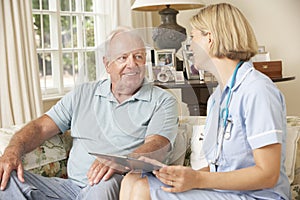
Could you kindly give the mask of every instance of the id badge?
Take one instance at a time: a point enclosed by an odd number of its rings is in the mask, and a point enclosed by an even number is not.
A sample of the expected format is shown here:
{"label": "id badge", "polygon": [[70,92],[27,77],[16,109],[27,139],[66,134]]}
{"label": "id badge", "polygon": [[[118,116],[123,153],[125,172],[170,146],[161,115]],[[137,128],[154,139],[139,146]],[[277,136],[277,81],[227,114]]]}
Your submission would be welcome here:
{"label": "id badge", "polygon": [[229,140],[231,136],[231,132],[232,126],[233,124],[231,120],[227,120],[227,124],[224,135],[224,139]]}

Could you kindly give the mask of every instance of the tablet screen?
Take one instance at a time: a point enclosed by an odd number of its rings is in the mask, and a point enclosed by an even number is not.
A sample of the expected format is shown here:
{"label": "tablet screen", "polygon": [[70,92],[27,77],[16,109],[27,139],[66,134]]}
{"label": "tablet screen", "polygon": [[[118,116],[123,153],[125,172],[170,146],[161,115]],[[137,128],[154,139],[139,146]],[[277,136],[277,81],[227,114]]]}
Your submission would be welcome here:
{"label": "tablet screen", "polygon": [[154,170],[158,170],[162,167],[154,164],[153,164],[140,160],[133,158],[125,156],[113,155],[108,154],[94,153],[90,152],[89,154],[93,155],[99,158],[111,161],[115,163],[129,168],[132,170],[137,170],[146,172],[150,172]]}

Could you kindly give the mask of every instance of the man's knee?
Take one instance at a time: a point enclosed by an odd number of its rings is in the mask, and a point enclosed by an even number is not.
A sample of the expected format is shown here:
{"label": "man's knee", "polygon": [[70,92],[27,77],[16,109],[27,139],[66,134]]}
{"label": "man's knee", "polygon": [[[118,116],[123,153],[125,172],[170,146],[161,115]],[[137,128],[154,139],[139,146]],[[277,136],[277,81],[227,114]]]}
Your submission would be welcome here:
{"label": "man's knee", "polygon": [[17,198],[22,199],[21,197],[23,196],[21,190],[20,185],[21,183],[18,178],[17,175],[16,171],[12,171],[10,177],[6,186],[5,190],[1,191],[0,192],[0,199],[2,200],[11,199],[15,199]]}
{"label": "man's knee", "polygon": [[118,199],[119,197],[120,186],[123,176],[114,174],[115,175],[108,180],[106,181],[103,180],[99,183],[93,186],[88,186],[82,190],[82,193],[80,194],[81,198],[79,199]]}
{"label": "man's knee", "polygon": [[13,185],[19,185],[21,183],[19,179],[18,178],[17,173],[16,171],[12,171],[8,181],[6,187],[4,191],[9,191],[10,189],[11,188],[15,186]]}

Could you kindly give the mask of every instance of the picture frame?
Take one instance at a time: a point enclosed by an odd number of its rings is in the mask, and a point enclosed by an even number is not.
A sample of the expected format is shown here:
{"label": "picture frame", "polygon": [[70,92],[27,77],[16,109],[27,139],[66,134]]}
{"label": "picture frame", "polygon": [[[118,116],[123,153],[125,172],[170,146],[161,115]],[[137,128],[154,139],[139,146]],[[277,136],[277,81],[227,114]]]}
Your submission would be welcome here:
{"label": "picture frame", "polygon": [[262,53],[266,52],[265,47],[266,46],[258,46],[258,53]]}
{"label": "picture frame", "polygon": [[186,41],[182,42],[182,47],[183,51],[190,51],[190,41],[188,38]]}
{"label": "picture frame", "polygon": [[155,66],[169,66],[177,68],[176,67],[175,58],[175,54],[176,50],[174,49],[162,49],[160,50],[156,50],[155,53]]}
{"label": "picture frame", "polygon": [[175,74],[175,81],[176,83],[180,82],[184,82],[185,78],[184,77],[183,71],[176,71]]}
{"label": "picture frame", "polygon": [[195,68],[194,63],[193,52],[189,51],[183,51],[184,68],[185,68],[187,76],[188,79],[191,80],[196,79],[200,80],[199,70]]}

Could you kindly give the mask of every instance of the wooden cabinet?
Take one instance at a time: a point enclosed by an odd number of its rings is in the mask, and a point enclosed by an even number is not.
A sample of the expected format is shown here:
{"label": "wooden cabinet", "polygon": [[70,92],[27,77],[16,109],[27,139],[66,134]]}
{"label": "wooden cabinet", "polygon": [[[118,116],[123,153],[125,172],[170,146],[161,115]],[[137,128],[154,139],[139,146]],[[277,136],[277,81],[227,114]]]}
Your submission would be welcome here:
{"label": "wooden cabinet", "polygon": [[217,86],[217,82],[205,82],[197,80],[188,80],[190,81],[185,81],[181,83],[177,83],[173,82],[168,83],[154,82],[154,85],[158,86],[165,89],[181,89],[182,99],[183,102],[187,104],[189,111],[191,116],[206,116],[207,101],[210,95],[213,91],[213,88]]}
{"label": "wooden cabinet", "polygon": [[259,71],[263,73],[271,78],[281,78],[282,76],[282,61],[266,61],[264,62],[253,62],[254,67]]}

